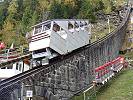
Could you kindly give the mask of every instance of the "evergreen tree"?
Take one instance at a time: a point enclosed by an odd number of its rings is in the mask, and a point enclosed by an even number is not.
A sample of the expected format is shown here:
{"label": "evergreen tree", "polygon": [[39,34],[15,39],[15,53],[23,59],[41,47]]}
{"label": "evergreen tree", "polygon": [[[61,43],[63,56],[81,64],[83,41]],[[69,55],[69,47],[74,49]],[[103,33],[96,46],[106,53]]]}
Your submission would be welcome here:
{"label": "evergreen tree", "polygon": [[39,13],[40,17],[40,20],[47,20],[50,14],[49,10],[50,8],[50,4],[49,0],[38,0],[39,6],[40,15]]}
{"label": "evergreen tree", "polygon": [[25,1],[21,0],[17,0],[17,6],[18,4],[17,11],[16,20],[20,21],[21,20],[22,20],[24,9],[23,2]]}
{"label": "evergreen tree", "polygon": [[[4,2],[2,3],[0,3],[0,40],[5,41],[9,46],[12,41],[16,41],[16,44],[23,44],[27,42],[25,41],[24,41],[25,35],[28,31],[32,31],[30,27],[35,24],[42,21],[42,20],[51,19],[70,18],[86,18],[92,20],[90,21],[95,21],[96,19],[94,14],[100,10],[104,11],[105,13],[109,13],[113,10],[117,8],[121,5],[122,5],[125,0],[4,0]],[[22,41],[24,42],[20,42],[21,41]],[[50,11],[50,15],[49,13]]]}
{"label": "evergreen tree", "polygon": [[0,5],[0,31],[3,27],[3,25],[6,18],[8,14],[7,11],[9,10],[7,9],[9,5],[9,1],[7,0],[5,0],[3,4]]}
{"label": "evergreen tree", "polygon": [[52,19],[56,19],[59,18],[57,19],[63,18],[63,13],[61,7],[62,9],[62,4],[59,3],[55,1],[53,1],[50,7],[51,16],[49,17]]}
{"label": "evergreen tree", "polygon": [[9,7],[8,8],[8,12],[7,10],[8,14],[8,15],[4,23],[3,28],[3,35],[2,36],[3,40],[7,45],[14,41],[18,41],[16,39],[16,32],[17,22],[15,18],[17,11],[17,6],[16,2],[11,1]]}
{"label": "evergreen tree", "polygon": [[85,19],[83,18],[87,19],[91,19],[89,20],[93,22],[94,20],[95,22],[96,17],[95,19],[94,11],[95,11],[93,7],[93,5],[92,5],[90,0],[86,0],[82,3],[82,7],[81,7],[78,15],[78,19],[79,18]]}
{"label": "evergreen tree", "polygon": [[30,8],[31,7],[26,7],[23,14],[22,20],[21,24],[22,22],[23,30],[23,34],[26,33],[26,30],[27,32],[31,24],[31,22],[30,22],[32,18],[32,12]]}

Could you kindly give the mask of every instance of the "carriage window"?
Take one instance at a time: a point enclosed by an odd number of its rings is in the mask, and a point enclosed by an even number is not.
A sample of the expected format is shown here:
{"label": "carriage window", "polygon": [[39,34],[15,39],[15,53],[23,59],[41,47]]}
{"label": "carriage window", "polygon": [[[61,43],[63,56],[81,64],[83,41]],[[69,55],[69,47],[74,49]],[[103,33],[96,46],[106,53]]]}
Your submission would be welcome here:
{"label": "carriage window", "polygon": [[48,24],[43,26],[43,31],[49,30],[51,27],[51,23]]}
{"label": "carriage window", "polygon": [[68,29],[72,29],[73,27],[73,26],[69,21],[68,25]]}
{"label": "carriage window", "polygon": [[85,25],[87,25],[87,22],[85,22]]}
{"label": "carriage window", "polygon": [[80,27],[84,26],[83,25],[82,21],[81,23],[80,21]]}
{"label": "carriage window", "polygon": [[6,67],[2,67],[1,69],[6,69]]}
{"label": "carriage window", "polygon": [[6,68],[8,69],[12,69],[13,66],[11,65]]}
{"label": "carriage window", "polygon": [[19,66],[17,62],[16,64],[16,69],[17,71]]}
{"label": "carriage window", "polygon": [[54,23],[53,28],[53,29],[55,32],[60,31],[60,26],[58,24]]}
{"label": "carriage window", "polygon": [[79,28],[78,22],[77,24],[75,21],[74,26],[74,28]]}
{"label": "carriage window", "polygon": [[39,53],[46,52],[46,49],[39,49],[41,50],[37,50],[32,53],[36,54]]}
{"label": "carriage window", "polygon": [[37,26],[35,27],[35,31],[34,34],[40,33],[42,29],[42,25]]}

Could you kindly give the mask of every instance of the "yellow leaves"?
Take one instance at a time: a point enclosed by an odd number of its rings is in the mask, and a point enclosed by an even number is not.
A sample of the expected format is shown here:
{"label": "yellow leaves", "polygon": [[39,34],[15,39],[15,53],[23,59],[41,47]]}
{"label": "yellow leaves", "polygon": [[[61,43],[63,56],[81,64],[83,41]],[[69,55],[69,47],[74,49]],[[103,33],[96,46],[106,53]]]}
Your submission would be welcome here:
{"label": "yellow leaves", "polygon": [[13,28],[13,24],[11,22],[7,21],[5,22],[3,28],[4,26],[4,30],[12,30]]}
{"label": "yellow leaves", "polygon": [[76,4],[75,0],[64,0],[64,4],[69,5],[75,6],[76,5],[75,2]]}
{"label": "yellow leaves", "polygon": [[12,1],[9,6],[8,9],[8,13],[13,14],[17,12],[17,7],[19,6],[15,3],[17,2]]}
{"label": "yellow leaves", "polygon": [[104,8],[105,6],[104,11],[107,15],[108,14],[110,13],[112,9],[110,8],[112,7],[111,2],[110,0],[102,0],[104,4]]}
{"label": "yellow leaves", "polygon": [[48,8],[49,4],[50,3],[46,0],[38,0],[39,4],[41,8],[41,9],[46,10]]}
{"label": "yellow leaves", "polygon": [[13,41],[13,36],[14,38],[16,34],[15,33],[15,32],[7,30],[3,30],[1,31],[2,35],[2,41],[6,44],[7,44]]}
{"label": "yellow leaves", "polygon": [[105,10],[105,13],[108,14],[111,12],[111,7],[109,6],[107,6]]}
{"label": "yellow leaves", "polygon": [[98,4],[100,0],[89,0],[92,5],[97,5]]}
{"label": "yellow leaves", "polygon": [[124,4],[124,0],[114,0],[114,3],[116,7],[117,7]]}
{"label": "yellow leaves", "polygon": [[7,18],[4,23],[3,28],[5,30],[13,30],[14,29],[16,25],[15,21],[11,19],[8,17]]}
{"label": "yellow leaves", "polygon": [[3,36],[2,34],[2,39],[4,42],[4,43],[8,44],[12,42],[13,42],[14,38],[15,36],[16,38],[15,24],[15,22],[8,17],[10,16],[8,16],[4,23],[2,32]]}

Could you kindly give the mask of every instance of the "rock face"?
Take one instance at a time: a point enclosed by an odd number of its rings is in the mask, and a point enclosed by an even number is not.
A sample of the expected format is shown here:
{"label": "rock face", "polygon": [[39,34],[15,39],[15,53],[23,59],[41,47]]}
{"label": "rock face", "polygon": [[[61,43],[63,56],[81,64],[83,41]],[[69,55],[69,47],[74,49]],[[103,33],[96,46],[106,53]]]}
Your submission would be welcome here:
{"label": "rock face", "polygon": [[127,10],[126,7],[122,7],[118,10],[113,11],[111,14],[104,14],[101,10],[101,12],[96,13],[97,21],[96,23],[92,23],[92,25],[91,30],[92,32],[91,43],[94,39],[94,41],[97,40],[102,37],[108,34],[110,29],[110,33],[111,32],[117,28],[121,23],[126,14],[125,11]]}

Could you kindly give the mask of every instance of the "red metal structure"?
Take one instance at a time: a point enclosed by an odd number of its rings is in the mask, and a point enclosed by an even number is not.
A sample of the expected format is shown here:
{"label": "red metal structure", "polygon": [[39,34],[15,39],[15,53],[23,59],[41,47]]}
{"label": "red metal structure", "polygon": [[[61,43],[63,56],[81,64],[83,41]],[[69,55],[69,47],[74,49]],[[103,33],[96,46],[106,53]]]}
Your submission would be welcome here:
{"label": "red metal structure", "polygon": [[112,61],[112,67],[114,72],[119,72],[123,67],[124,62],[124,58],[123,57],[120,57],[116,58],[116,59]]}
{"label": "red metal structure", "polygon": [[95,76],[96,74],[95,79],[96,83],[100,83],[104,84],[106,82],[113,76],[114,76],[115,72],[119,72],[123,67],[124,61],[124,57],[119,57],[117,58],[112,61],[108,62],[103,65],[96,68],[95,69]]}

